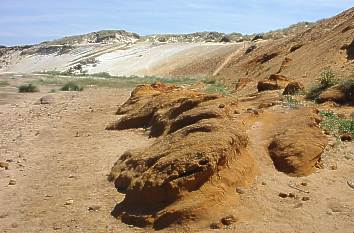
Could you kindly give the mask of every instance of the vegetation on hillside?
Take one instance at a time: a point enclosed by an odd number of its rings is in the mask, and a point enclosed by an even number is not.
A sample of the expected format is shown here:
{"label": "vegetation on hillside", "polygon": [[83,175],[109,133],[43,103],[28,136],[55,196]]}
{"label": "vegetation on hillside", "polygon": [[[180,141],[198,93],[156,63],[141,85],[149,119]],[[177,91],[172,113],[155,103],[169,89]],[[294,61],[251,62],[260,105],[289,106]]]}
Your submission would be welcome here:
{"label": "vegetation on hillside", "polygon": [[320,124],[323,129],[330,133],[334,135],[339,136],[346,133],[351,134],[352,138],[354,137],[354,111],[351,115],[351,119],[345,119],[340,117],[334,112],[330,110],[324,110],[326,111],[321,111],[320,114],[323,118],[323,120]]}
{"label": "vegetation on hillside", "polygon": [[339,80],[337,79],[335,74],[330,67],[326,67],[321,73],[319,78],[317,79],[318,83],[311,87],[306,96],[307,99],[312,100],[316,100],[323,91],[339,83]]}

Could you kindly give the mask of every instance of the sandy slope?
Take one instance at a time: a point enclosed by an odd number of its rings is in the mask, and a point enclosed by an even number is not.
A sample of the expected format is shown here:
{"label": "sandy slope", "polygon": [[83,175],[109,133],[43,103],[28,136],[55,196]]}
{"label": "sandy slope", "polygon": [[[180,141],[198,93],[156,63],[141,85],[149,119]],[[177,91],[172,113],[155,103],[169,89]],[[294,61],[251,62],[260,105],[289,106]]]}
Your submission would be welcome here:
{"label": "sandy slope", "polygon": [[[167,76],[172,71],[188,64],[198,63],[211,58],[218,57],[222,58],[227,56],[239,48],[241,43],[224,44],[222,43],[161,43],[139,42],[132,44],[114,44],[102,45],[96,44],[92,45],[76,46],[70,52],[62,54],[52,53],[47,54],[21,55],[20,51],[15,52],[8,55],[8,59],[10,63],[8,67],[0,69],[0,72],[17,72],[26,73],[53,70],[64,71],[70,67],[86,59],[93,58],[99,62],[95,65],[90,65],[84,66],[84,70],[86,70],[90,73],[107,72],[113,75],[141,75],[139,76],[152,75]],[[213,72],[217,63],[212,66],[205,66],[205,70],[197,73],[198,74],[206,75]]]}

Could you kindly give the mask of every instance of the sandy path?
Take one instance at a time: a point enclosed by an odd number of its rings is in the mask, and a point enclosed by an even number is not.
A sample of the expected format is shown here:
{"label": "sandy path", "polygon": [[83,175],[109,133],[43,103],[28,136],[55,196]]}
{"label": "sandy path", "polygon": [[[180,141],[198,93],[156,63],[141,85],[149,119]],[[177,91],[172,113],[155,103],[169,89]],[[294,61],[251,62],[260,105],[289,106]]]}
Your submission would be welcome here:
{"label": "sandy path", "polygon": [[[116,232],[139,231],[122,224],[111,216],[110,212],[116,204],[123,198],[106,179],[106,175],[118,156],[129,148],[141,147],[149,143],[146,136],[140,131],[108,131],[104,130],[105,125],[116,118],[113,114],[117,106],[128,97],[129,91],[114,89],[88,89],[81,93],[55,93],[55,103],[50,105],[37,105],[33,104],[43,93],[16,95],[19,99],[13,98],[9,99],[10,103],[0,105],[0,123],[1,139],[0,150],[0,161],[9,160],[10,164],[9,170],[0,170],[0,232]],[[100,205],[100,210],[94,212],[88,211],[89,206]],[[17,181],[15,185],[8,185],[11,178]],[[69,200],[73,200],[72,204],[64,205]]]}
{"label": "sandy path", "polygon": [[241,47],[237,49],[225,58],[225,59],[217,68],[213,73],[213,76],[215,76],[219,74],[219,73],[231,60],[232,59],[237,56],[240,55],[241,51],[242,53],[244,49],[244,47]]}

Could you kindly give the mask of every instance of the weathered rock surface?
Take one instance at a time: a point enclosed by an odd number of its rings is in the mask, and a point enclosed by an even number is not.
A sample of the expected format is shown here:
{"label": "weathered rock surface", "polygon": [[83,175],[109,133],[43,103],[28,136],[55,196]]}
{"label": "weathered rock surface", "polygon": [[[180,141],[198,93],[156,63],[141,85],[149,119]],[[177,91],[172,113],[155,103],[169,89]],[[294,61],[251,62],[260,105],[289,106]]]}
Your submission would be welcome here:
{"label": "weathered rock surface", "polygon": [[[319,103],[323,103],[325,102],[332,101],[340,104],[349,103],[353,104],[354,102],[354,96],[349,95],[338,85],[331,87],[324,91],[320,94],[317,100]],[[354,91],[354,90],[350,90],[352,91],[347,91],[353,93]]]}
{"label": "weathered rock surface", "polygon": [[[280,98],[277,93],[269,92],[259,93],[240,100],[213,94],[206,94],[172,86],[167,86],[158,82],[158,84],[138,86],[132,93],[127,102],[118,109],[117,114],[126,114],[117,121],[106,128],[110,130],[136,128],[144,127],[149,129],[150,137],[157,137],[153,144],[146,148],[128,151],[121,155],[113,167],[109,177],[119,192],[126,194],[124,200],[116,206],[112,213],[126,223],[142,227],[151,225],[156,229],[161,229],[174,224],[183,224],[191,222],[201,224],[206,227],[224,217],[230,203],[237,203],[240,195],[235,195],[236,187],[245,187],[252,182],[257,172],[253,158],[248,151],[248,139],[245,122],[251,118],[257,118],[262,119],[262,111],[254,110],[258,113],[251,116],[247,109],[253,109],[269,101],[276,103]],[[306,117],[290,114],[291,127],[287,130],[274,124],[273,140],[268,149],[277,169],[291,175],[306,175],[312,172],[315,164],[320,158],[326,139],[316,125],[315,116],[312,112],[304,112]]]}
{"label": "weathered rock surface", "polygon": [[278,74],[271,74],[267,80],[259,81],[257,87],[257,88],[259,92],[263,91],[274,90],[284,89],[289,82],[289,81],[285,76]]}
{"label": "weathered rock surface", "polygon": [[283,95],[294,95],[299,93],[303,91],[304,91],[304,85],[301,83],[296,81],[292,81],[294,82],[291,82],[286,86],[284,90]]}
{"label": "weathered rock surface", "polygon": [[[112,169],[110,176],[118,191],[126,194],[125,200],[115,208],[115,215],[121,217],[123,221],[134,225],[143,226],[151,224],[158,230],[171,224],[200,218],[210,213],[210,207],[219,205],[224,201],[218,200],[220,196],[225,195],[224,200],[229,197],[216,186],[225,186],[225,190],[230,189],[230,195],[234,195],[234,188],[238,185],[243,185],[253,179],[254,175],[253,161],[246,152],[246,148],[248,141],[241,122],[231,122],[234,104],[233,100],[221,96],[198,93],[181,89],[170,89],[161,84],[153,86],[140,86],[132,94],[131,98],[117,112],[127,114],[114,124],[107,128],[112,129],[121,129],[139,127],[151,127],[150,136],[159,137],[150,147],[142,150],[128,151],[121,156]],[[198,195],[198,200],[191,201]],[[199,192],[201,188],[205,192]],[[178,202],[178,206],[173,205]],[[214,180],[215,184],[210,181]]]}
{"label": "weathered rock surface", "polygon": [[302,176],[311,174],[314,170],[316,165],[320,160],[323,152],[328,142],[327,137],[323,134],[321,130],[317,125],[318,119],[316,119],[316,115],[310,112],[310,110],[303,111],[296,111],[289,115],[289,119],[296,119],[287,121],[287,127],[281,130],[275,135],[268,148],[269,152],[274,164],[275,168],[280,171],[295,176]]}

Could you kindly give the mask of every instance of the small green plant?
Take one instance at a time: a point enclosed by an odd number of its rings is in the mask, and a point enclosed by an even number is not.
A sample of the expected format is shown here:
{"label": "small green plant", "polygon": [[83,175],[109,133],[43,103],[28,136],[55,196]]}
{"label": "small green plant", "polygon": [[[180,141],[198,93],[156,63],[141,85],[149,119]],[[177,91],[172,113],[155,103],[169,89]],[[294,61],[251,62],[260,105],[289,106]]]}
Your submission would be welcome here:
{"label": "small green plant", "polygon": [[321,127],[328,132],[334,135],[339,136],[340,134],[347,133],[351,134],[353,138],[354,136],[354,111],[351,115],[351,119],[344,119],[337,116],[334,111],[328,110],[324,110],[326,111],[321,111],[320,114],[323,118],[323,120],[320,124]]}
{"label": "small green plant", "polygon": [[299,101],[294,98],[293,97],[289,95],[285,95],[282,100],[283,100],[283,103],[287,106],[291,108],[296,108],[300,106],[300,105]]}
{"label": "small green plant", "polygon": [[53,88],[53,89],[50,90],[49,93],[56,93],[57,91],[57,90]]}
{"label": "small green plant", "polygon": [[316,100],[322,92],[328,88],[333,86],[337,84],[339,82],[334,73],[331,69],[330,67],[326,67],[321,73],[319,78],[317,80],[319,83],[312,86],[306,95],[306,99],[312,100]]}
{"label": "small green plant", "polygon": [[215,79],[207,78],[208,79],[204,79],[203,82],[203,83],[208,84],[216,84],[216,80]]}
{"label": "small green plant", "polygon": [[10,84],[6,81],[0,81],[0,87],[4,87],[9,85]]}
{"label": "small green plant", "polygon": [[306,95],[306,99],[311,100],[316,100],[319,96],[325,89],[321,86],[316,84],[316,85],[311,86],[309,90]]}
{"label": "small green plant", "polygon": [[38,87],[32,84],[25,84],[20,86],[19,85],[18,89],[20,93],[30,93],[37,92],[39,91]]}
{"label": "small green plant", "polygon": [[84,87],[80,86],[74,82],[68,82],[59,90],[64,91],[83,91],[83,88]]}
{"label": "small green plant", "polygon": [[326,89],[335,85],[338,84],[339,80],[336,77],[336,76],[330,67],[327,67],[321,72],[320,77],[318,80],[322,88]]}
{"label": "small green plant", "polygon": [[230,92],[227,87],[224,86],[219,84],[211,84],[213,85],[209,85],[206,89],[206,92],[209,93],[216,93],[224,95],[226,95],[230,94]]}

